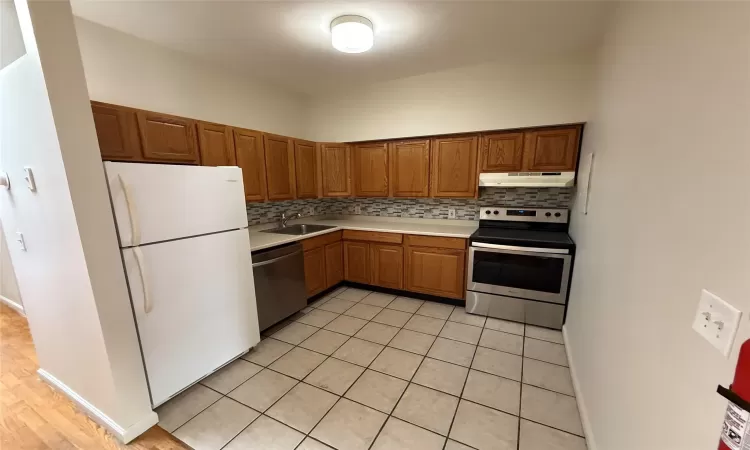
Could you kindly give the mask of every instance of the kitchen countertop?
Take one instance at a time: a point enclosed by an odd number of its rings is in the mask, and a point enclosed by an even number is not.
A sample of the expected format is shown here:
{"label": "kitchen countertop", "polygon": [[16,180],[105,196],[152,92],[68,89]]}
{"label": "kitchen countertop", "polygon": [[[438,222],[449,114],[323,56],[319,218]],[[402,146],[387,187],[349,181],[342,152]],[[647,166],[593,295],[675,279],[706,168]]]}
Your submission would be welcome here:
{"label": "kitchen countertop", "polygon": [[249,227],[251,251],[264,249],[306,239],[340,230],[351,230],[385,232],[445,237],[468,238],[478,227],[478,221],[435,219],[423,219],[388,217],[349,216],[304,218],[289,222],[289,224],[312,224],[333,226],[334,228],[299,236],[260,232],[260,231],[276,227],[275,223],[253,226]]}

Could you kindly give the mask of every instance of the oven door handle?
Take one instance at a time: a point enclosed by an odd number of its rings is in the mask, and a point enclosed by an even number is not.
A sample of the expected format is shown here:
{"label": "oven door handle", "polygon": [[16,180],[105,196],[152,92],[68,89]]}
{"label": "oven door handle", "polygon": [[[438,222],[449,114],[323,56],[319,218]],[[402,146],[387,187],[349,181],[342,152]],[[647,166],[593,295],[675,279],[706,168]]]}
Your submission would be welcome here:
{"label": "oven door handle", "polygon": [[534,253],[553,254],[569,254],[569,249],[549,248],[541,248],[533,247],[515,246],[503,245],[483,243],[479,242],[475,242],[470,245],[476,248],[485,248],[489,249],[513,251]]}

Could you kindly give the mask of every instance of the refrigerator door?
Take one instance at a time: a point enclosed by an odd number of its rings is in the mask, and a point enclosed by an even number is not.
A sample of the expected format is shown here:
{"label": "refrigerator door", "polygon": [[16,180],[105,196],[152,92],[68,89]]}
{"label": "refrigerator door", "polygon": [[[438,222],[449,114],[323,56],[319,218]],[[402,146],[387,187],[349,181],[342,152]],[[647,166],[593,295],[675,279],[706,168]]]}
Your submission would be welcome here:
{"label": "refrigerator door", "polygon": [[241,168],[236,167],[210,167],[152,164],[104,162],[121,248],[246,227],[248,227]]}
{"label": "refrigerator door", "polygon": [[122,250],[141,345],[154,408],[177,393],[253,347],[260,341],[248,230],[235,230],[225,232],[131,248]]}

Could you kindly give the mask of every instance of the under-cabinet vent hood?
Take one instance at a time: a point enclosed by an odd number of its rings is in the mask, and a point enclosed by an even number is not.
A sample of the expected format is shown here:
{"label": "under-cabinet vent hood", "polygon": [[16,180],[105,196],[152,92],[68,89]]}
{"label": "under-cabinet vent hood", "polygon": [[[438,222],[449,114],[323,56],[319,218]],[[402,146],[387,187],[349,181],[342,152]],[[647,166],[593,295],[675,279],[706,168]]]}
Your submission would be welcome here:
{"label": "under-cabinet vent hood", "polygon": [[574,185],[575,177],[575,172],[571,171],[569,172],[527,172],[505,173],[481,173],[479,177],[479,187],[570,187]]}

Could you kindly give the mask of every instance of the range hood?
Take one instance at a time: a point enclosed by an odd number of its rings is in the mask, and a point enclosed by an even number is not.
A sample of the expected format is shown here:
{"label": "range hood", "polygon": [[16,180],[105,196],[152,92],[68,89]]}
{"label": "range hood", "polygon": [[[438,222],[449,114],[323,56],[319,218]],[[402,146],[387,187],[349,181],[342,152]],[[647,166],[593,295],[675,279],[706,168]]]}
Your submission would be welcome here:
{"label": "range hood", "polygon": [[526,172],[504,173],[481,173],[479,177],[479,187],[569,187],[574,186],[575,178],[575,172],[571,171],[569,172]]}

